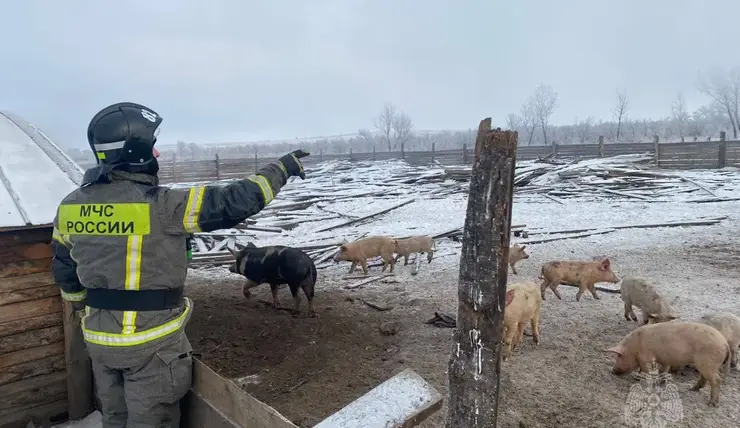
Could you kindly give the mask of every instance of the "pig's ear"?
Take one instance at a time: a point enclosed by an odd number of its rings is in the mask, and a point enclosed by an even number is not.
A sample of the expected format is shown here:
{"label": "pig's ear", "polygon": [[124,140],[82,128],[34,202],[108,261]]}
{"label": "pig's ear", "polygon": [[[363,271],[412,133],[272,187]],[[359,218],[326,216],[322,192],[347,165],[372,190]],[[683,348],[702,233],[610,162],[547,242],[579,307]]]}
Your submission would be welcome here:
{"label": "pig's ear", "polygon": [[228,248],[227,246],[228,251],[235,257],[239,256],[238,255],[238,251],[236,249]]}
{"label": "pig's ear", "polygon": [[347,249],[346,245],[342,244],[339,249],[341,250],[339,251],[346,251]]}
{"label": "pig's ear", "polygon": [[251,241],[247,243],[246,246],[247,247],[252,248],[256,248],[256,247]]}
{"label": "pig's ear", "polygon": [[601,267],[602,270],[608,270],[610,267],[610,260],[607,258],[606,258],[602,260]]}
{"label": "pig's ear", "polygon": [[526,249],[526,245],[522,245],[524,246],[521,246],[521,250],[525,250]]}
{"label": "pig's ear", "polygon": [[624,352],[623,348],[620,346],[618,345],[608,349],[603,350],[605,351],[603,352],[612,353],[618,356],[623,356]]}
{"label": "pig's ear", "polygon": [[513,299],[515,290],[511,289],[513,290],[508,290],[506,293],[505,307],[509,305]]}

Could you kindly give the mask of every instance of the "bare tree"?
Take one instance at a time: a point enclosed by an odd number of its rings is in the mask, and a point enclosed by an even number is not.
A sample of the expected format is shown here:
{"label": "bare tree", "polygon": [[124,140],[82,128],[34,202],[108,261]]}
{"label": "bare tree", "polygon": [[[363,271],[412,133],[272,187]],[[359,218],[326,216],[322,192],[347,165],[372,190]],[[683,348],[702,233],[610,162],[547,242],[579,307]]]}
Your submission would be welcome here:
{"label": "bare tree", "polygon": [[578,139],[581,144],[585,144],[590,140],[595,121],[593,117],[589,116],[586,119],[580,122],[576,126],[576,132]]}
{"label": "bare tree", "polygon": [[392,126],[394,142],[394,148],[400,145],[401,150],[405,152],[405,145],[411,138],[413,130],[413,124],[409,116],[403,112],[399,112],[393,117]]}
{"label": "bare tree", "polygon": [[521,117],[514,113],[510,113],[507,117],[507,126],[510,130],[515,131],[513,130],[518,130],[520,126],[522,126],[523,119]]}
{"label": "bare tree", "polygon": [[394,120],[396,116],[396,110],[392,103],[386,103],[382,113],[373,120],[374,127],[380,131],[385,138],[388,148],[388,152],[392,151],[392,145],[391,132],[392,134]]}
{"label": "bare tree", "polygon": [[625,118],[628,108],[628,101],[626,93],[626,89],[621,91],[617,91],[617,104],[613,111],[614,116],[617,121],[616,138],[617,142],[620,138],[622,124]]}
{"label": "bare tree", "polygon": [[689,115],[686,109],[685,100],[681,92],[677,96],[677,97],[672,106],[672,116],[677,126],[681,142],[685,141],[684,135],[684,131],[686,124],[689,119]]}
{"label": "bare tree", "polygon": [[528,140],[527,145],[531,145],[534,135],[534,131],[537,125],[537,117],[534,105],[531,99],[530,99],[521,106],[521,125],[523,129],[527,132],[528,136]]}
{"label": "bare tree", "polygon": [[534,111],[536,122],[542,129],[543,134],[544,144],[548,144],[547,133],[549,119],[557,106],[558,94],[553,90],[551,86],[541,83],[536,89],[531,101]]}
{"label": "bare tree", "polygon": [[358,132],[359,136],[364,139],[367,143],[372,143],[374,140],[374,138],[370,132],[370,131],[364,128],[362,128],[358,130]]}
{"label": "bare tree", "polygon": [[738,111],[740,107],[740,68],[736,67],[726,74],[722,74],[715,70],[709,76],[705,77],[700,74],[698,86],[699,91],[710,97],[722,110],[727,115],[733,131],[733,137],[737,138],[740,119],[738,115]]}

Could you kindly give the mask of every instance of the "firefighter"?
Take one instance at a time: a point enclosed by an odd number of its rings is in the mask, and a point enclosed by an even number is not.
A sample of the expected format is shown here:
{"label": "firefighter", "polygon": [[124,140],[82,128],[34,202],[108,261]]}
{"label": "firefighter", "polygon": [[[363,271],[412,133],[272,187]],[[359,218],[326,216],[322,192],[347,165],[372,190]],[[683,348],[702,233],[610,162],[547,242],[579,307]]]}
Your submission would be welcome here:
{"label": "firefighter", "polygon": [[139,104],[124,102],[106,107],[94,116],[88,127],[87,138],[98,165],[86,171],[81,187],[68,194],[59,205],[54,221],[52,273],[64,299],[71,302],[77,310],[84,309],[81,327],[91,360],[104,428],[180,427],[179,402],[191,386],[192,348],[183,330],[193,312],[193,302],[183,295],[188,260],[187,239],[193,233],[231,228],[264,208],[293,175],[306,179],[300,159],[310,154],[297,150],[262,168],[256,174],[225,186],[205,185],[182,190],[158,186],[158,153],[154,146],[162,119],[155,111]]}

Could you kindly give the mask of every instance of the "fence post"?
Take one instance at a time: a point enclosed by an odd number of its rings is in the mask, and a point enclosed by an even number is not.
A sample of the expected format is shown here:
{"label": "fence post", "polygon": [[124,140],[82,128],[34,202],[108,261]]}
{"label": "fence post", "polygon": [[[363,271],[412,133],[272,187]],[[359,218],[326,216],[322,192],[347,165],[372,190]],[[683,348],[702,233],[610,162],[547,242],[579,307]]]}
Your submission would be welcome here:
{"label": "fence post", "polygon": [[173,183],[177,183],[177,178],[176,173],[177,175],[176,162],[176,156],[173,156],[172,165],[172,181]]}
{"label": "fence post", "polygon": [[349,160],[352,161],[353,159],[353,154],[352,147],[350,147],[349,150]]}
{"label": "fence post", "polygon": [[432,147],[431,162],[434,163],[435,161],[435,142],[432,142]]}
{"label": "fence post", "polygon": [[405,143],[402,143],[401,146],[401,158],[404,159],[405,159]]}
{"label": "fence post", "polygon": [[216,176],[217,181],[220,180],[220,168],[219,155],[220,154],[216,153],[215,158]]}
{"label": "fence post", "polygon": [[319,152],[320,158],[320,162],[323,162],[324,160],[323,149],[320,149],[320,154]]}
{"label": "fence post", "polygon": [[654,135],[654,156],[656,167],[660,167],[660,148],[659,137],[658,135]]}
{"label": "fence post", "polygon": [[558,151],[558,145],[554,140],[552,143],[552,152],[554,158],[557,155]]}
{"label": "fence post", "polygon": [[598,141],[598,156],[599,158],[603,158],[604,156],[604,136],[599,136]]}
{"label": "fence post", "polygon": [[373,152],[372,160],[375,161],[376,161],[376,149],[374,144],[373,146],[373,150],[372,154]]}
{"label": "fence post", "polygon": [[462,152],[463,160],[463,164],[467,164],[468,163],[467,148],[467,144],[465,143],[463,143],[463,149],[462,147],[463,153]]}
{"label": "fence post", "polygon": [[727,149],[726,142],[726,131],[720,132],[720,137],[718,157],[718,168],[724,168],[726,165],[726,159],[727,155],[726,150]]}
{"label": "fence post", "polygon": [[254,157],[255,173],[255,174],[258,173],[259,169],[258,153],[256,149],[255,151]]}

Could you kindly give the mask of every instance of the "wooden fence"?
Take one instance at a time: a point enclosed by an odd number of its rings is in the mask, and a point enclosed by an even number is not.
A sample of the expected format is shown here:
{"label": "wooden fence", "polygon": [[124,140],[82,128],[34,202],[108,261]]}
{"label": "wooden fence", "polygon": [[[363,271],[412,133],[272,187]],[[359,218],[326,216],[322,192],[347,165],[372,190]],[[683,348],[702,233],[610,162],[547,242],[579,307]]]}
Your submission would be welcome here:
{"label": "wooden fence", "polygon": [[[536,159],[553,153],[560,158],[581,158],[585,159],[628,154],[650,153],[654,155],[656,164],[661,168],[674,169],[719,168],[726,166],[740,167],[740,141],[727,141],[676,143],[660,143],[656,137],[653,143],[603,143],[603,138],[599,143],[540,146],[520,146],[517,150],[517,159],[522,160]],[[160,160],[160,182],[164,184],[171,183],[206,182],[239,177],[255,172],[261,167],[275,160],[278,157],[222,158],[217,155],[214,160]],[[335,154],[314,153],[303,160],[306,168],[326,160],[343,159],[354,161],[379,161],[393,159],[402,159],[413,165],[441,164],[446,165],[463,165],[472,163],[472,149],[463,145],[463,149],[436,151],[433,144],[431,151],[398,152],[379,152]],[[92,165],[79,163],[86,168]]]}

